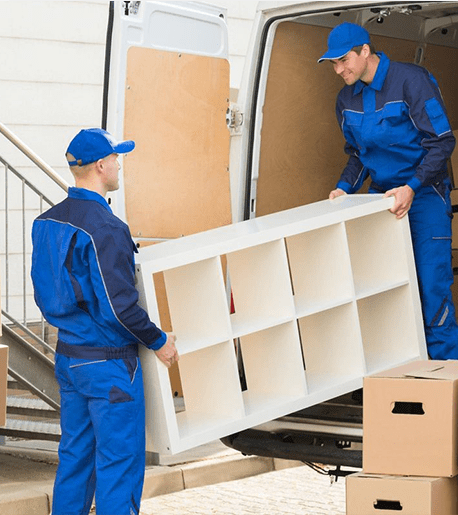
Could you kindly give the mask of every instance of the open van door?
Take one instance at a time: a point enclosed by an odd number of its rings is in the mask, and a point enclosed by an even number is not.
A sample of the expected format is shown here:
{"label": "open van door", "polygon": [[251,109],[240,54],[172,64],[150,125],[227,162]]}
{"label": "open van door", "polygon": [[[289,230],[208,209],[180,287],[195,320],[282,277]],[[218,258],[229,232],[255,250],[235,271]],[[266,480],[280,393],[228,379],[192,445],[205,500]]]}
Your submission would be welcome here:
{"label": "open van door", "polygon": [[141,244],[187,235],[231,223],[229,175],[229,143],[230,135],[226,122],[226,114],[229,103],[229,74],[227,29],[224,10],[193,2],[112,2],[114,10],[108,104],[108,130],[119,138],[135,140],[136,151],[123,159],[123,180],[114,210],[127,220],[134,238]]}
{"label": "open van door", "polygon": [[[112,199],[115,212],[128,222],[133,237],[139,247],[203,231],[231,223],[231,210],[229,164],[229,148],[230,134],[226,121],[229,104],[229,87],[228,37],[225,10],[193,2],[132,1],[128,2],[111,2],[112,20],[111,46],[111,62],[108,85],[107,127],[118,139],[133,139],[137,145],[135,151],[124,157],[120,189]],[[162,274],[158,274],[154,279],[159,301],[160,326],[166,331],[172,330]],[[170,369],[171,384],[175,397],[181,397],[182,389],[177,364]]]}

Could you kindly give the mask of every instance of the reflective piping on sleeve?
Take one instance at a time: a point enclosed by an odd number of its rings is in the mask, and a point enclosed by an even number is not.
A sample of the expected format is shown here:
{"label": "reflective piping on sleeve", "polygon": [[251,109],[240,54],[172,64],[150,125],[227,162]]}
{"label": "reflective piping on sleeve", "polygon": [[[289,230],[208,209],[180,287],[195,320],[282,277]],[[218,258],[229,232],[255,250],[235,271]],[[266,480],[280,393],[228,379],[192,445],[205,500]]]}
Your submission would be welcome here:
{"label": "reflective piping on sleeve", "polygon": [[448,316],[449,312],[449,307],[447,306],[443,315],[438,325],[439,327],[443,325],[445,322]]}
{"label": "reflective piping on sleeve", "polygon": [[[429,325],[432,327],[436,324],[436,322],[439,318],[440,314],[441,314],[444,307],[448,308],[447,304],[447,300],[448,299],[444,298],[437,312]],[[442,321],[446,312],[448,316],[448,312],[446,308],[444,312],[444,313],[440,319],[440,321]]]}
{"label": "reflective piping on sleeve", "polygon": [[359,174],[352,187],[354,188],[358,183],[361,176],[365,168],[363,165],[362,167]]}

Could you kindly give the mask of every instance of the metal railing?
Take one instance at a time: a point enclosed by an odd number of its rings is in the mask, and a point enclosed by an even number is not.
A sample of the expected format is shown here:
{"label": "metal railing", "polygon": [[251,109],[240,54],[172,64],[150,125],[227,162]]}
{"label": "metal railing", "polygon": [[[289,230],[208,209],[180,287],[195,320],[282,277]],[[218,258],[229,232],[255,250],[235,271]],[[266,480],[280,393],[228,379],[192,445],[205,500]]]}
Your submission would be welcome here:
{"label": "metal railing", "polygon": [[[31,228],[34,218],[53,205],[53,201],[5,159],[0,156],[0,174],[3,174],[4,194],[2,210],[4,229],[1,233],[4,239],[1,257],[4,261],[4,270],[1,287],[2,291],[2,311],[4,318],[12,325],[17,327],[19,322],[27,328],[32,322],[41,326],[40,339],[45,340],[45,324],[37,309],[29,310],[30,305],[34,307],[33,294],[30,278],[31,250]],[[36,166],[64,191],[68,191],[69,185],[55,171],[4,125],[0,123],[0,132]]]}
{"label": "metal railing", "polygon": [[32,150],[13,133],[4,124],[0,123],[0,133],[2,134],[14,145],[39,168],[47,175],[58,185],[65,191],[67,191],[70,185],[63,179],[46,163]]}

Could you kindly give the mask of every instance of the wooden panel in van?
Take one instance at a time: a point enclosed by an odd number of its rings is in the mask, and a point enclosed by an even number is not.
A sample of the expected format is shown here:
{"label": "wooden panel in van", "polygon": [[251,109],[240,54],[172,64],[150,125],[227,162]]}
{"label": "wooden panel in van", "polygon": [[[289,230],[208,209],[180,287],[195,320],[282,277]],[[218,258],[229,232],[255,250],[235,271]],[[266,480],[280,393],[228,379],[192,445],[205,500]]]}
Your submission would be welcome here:
{"label": "wooden panel in van", "polygon": [[454,130],[458,129],[458,97],[457,93],[458,77],[458,49],[435,45],[426,45],[423,66],[429,70],[435,77],[438,82],[445,103],[452,128]]}
{"label": "wooden panel in van", "polygon": [[325,49],[330,29],[288,22],[278,25],[272,51],[263,116],[256,214],[259,216],[325,199],[333,188],[347,159],[343,151],[344,141],[335,118],[335,98],[342,85],[329,63],[318,64],[317,60]]}
{"label": "wooden panel in van", "polygon": [[143,48],[131,47],[128,52],[125,104],[125,138],[136,141],[136,150],[124,158],[124,174],[126,213],[133,236],[171,238],[195,233],[230,223],[230,186],[228,168],[230,135],[225,120],[229,94],[229,62],[223,59]]}

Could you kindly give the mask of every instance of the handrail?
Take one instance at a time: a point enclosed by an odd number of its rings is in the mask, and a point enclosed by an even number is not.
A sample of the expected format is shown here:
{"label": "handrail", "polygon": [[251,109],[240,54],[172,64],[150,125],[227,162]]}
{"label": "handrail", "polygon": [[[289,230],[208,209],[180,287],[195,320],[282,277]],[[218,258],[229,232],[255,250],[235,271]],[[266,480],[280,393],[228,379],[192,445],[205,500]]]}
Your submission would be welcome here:
{"label": "handrail", "polygon": [[5,317],[9,319],[12,324],[20,328],[20,330],[24,332],[31,338],[40,345],[46,351],[47,351],[53,355],[55,355],[55,349],[49,345],[24,325],[13,317],[8,313],[1,308],[1,314]]}
{"label": "handrail", "polygon": [[20,180],[36,194],[40,197],[51,206],[53,205],[53,202],[47,197],[37,188],[18,171],[16,169],[0,156],[0,163],[2,164],[10,171]]}
{"label": "handrail", "polygon": [[26,145],[13,133],[3,124],[0,121],[0,132],[37,166],[44,172],[58,185],[65,191],[68,191],[70,185],[63,179],[46,163],[34,152]]}

